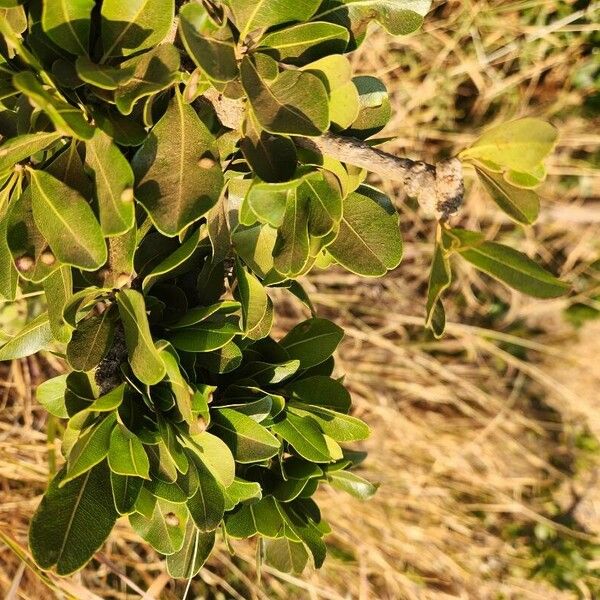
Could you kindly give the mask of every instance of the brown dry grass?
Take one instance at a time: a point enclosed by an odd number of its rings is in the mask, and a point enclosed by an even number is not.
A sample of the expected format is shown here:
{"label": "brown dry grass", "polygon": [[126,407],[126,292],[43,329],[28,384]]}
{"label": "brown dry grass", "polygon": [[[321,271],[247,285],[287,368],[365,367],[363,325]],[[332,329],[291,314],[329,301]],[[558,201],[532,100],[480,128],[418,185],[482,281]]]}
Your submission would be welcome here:
{"label": "brown dry grass", "polygon": [[[375,499],[364,505],[325,488],[319,493],[325,515],[332,522],[331,555],[322,571],[299,578],[278,575],[266,569],[260,584],[255,580],[253,547],[239,544],[239,558],[232,558],[222,547],[200,574],[192,589],[199,598],[284,599],[400,599],[593,598],[590,586],[600,584],[600,561],[589,565],[589,574],[562,593],[530,575],[533,557],[528,536],[506,534],[511,527],[550,523],[552,498],[566,506],[595,467],[595,458],[582,454],[575,443],[589,428],[598,434],[599,328],[584,330],[580,340],[561,315],[567,301],[535,302],[495,285],[461,266],[454,286],[448,335],[436,343],[423,334],[421,325],[432,228],[404,203],[399,191],[383,183],[401,207],[407,248],[404,266],[382,281],[368,281],[340,271],[313,274],[308,282],[320,311],[346,326],[347,338],[340,354],[340,367],[354,393],[356,412],[374,428],[364,473],[383,484]],[[471,140],[479,128],[524,114],[550,118],[561,130],[561,143],[551,163],[541,224],[530,231],[514,231],[473,184],[460,222],[517,244],[574,283],[578,300],[593,306],[599,282],[590,278],[589,264],[599,256],[600,180],[597,170],[600,144],[599,119],[588,116],[582,106],[591,88],[577,85],[592,62],[589,37],[600,19],[599,3],[544,0],[466,0],[439,2],[423,33],[397,42],[378,35],[356,54],[357,69],[387,78],[396,115],[387,132],[398,137],[388,146],[393,152],[432,159],[455,152]],[[141,545],[125,523],[117,529],[93,566],[63,582],[36,572],[26,554],[26,527],[46,482],[49,449],[45,432],[45,416],[32,399],[31,386],[43,371],[57,367],[43,358],[13,363],[0,388],[0,591],[8,598],[36,599],[57,598],[181,598],[185,586],[168,581],[158,557]],[[598,543],[593,514],[587,530],[552,524],[563,536]],[[283,299],[279,327],[285,329],[303,310]]]}

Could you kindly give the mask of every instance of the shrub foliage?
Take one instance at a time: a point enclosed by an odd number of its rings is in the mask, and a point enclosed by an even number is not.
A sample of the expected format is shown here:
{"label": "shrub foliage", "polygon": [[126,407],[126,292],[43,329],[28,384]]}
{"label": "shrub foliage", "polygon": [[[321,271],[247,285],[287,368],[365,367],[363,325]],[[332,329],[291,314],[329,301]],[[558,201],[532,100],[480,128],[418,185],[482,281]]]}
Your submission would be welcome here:
{"label": "shrub foliage", "polygon": [[[376,23],[395,36],[418,30],[431,3],[426,0],[208,0],[183,3],[172,0],[0,0],[0,297],[13,302],[28,293],[41,291],[46,302],[23,330],[0,347],[0,360],[18,359],[46,348],[65,358],[72,370],[40,385],[36,397],[61,424],[64,465],[54,477],[31,523],[30,546],[38,566],[66,575],[84,566],[107,538],[117,518],[126,514],[134,530],[165,557],[172,577],[195,575],[211,552],[217,531],[231,539],[259,538],[261,559],[284,571],[302,571],[311,556],[317,568],[324,562],[329,528],[312,496],[322,482],[364,499],[377,488],[351,470],[365,457],[345,445],[366,439],[369,427],[350,414],[350,396],[334,370],[333,354],[344,335],[338,325],[318,317],[299,279],[312,269],[336,264],[363,276],[380,276],[399,266],[403,254],[398,215],[390,199],[365,182],[366,171],[298,142],[332,133],[373,144],[392,114],[385,86],[373,76],[354,76],[347,54],[363,42],[369,25]],[[532,224],[540,208],[534,188],[544,180],[543,162],[556,140],[552,126],[527,118],[487,132],[459,158],[472,166],[498,206],[518,223]],[[460,256],[478,269],[522,291],[542,298],[563,294],[567,287],[521,252],[487,240],[481,233],[455,229],[443,217],[438,225],[427,304],[427,326],[440,336],[445,325],[442,296],[451,283],[450,256]],[[312,315],[277,341],[271,335],[275,310],[268,289],[282,288],[305,304]],[[239,127],[224,126],[223,115],[239,111]]]}

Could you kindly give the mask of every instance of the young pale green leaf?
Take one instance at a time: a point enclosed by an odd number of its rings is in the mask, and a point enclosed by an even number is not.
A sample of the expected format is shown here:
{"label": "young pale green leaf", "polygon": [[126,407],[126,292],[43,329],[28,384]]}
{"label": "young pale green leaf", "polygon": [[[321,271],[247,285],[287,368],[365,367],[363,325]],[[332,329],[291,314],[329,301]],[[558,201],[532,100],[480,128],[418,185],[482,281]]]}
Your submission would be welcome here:
{"label": "young pale green leaf", "polygon": [[22,161],[39,152],[47,149],[57,142],[63,135],[57,132],[38,132],[34,133],[26,134],[11,138],[5,141],[0,146],[0,173],[7,171],[17,163]]}
{"label": "young pale green leaf", "polygon": [[108,308],[100,315],[94,315],[79,322],[67,346],[67,359],[71,367],[77,371],[88,371],[97,366],[106,355],[112,346],[116,324],[114,318],[114,311]]}
{"label": "young pale green leaf", "polygon": [[244,464],[263,461],[276,455],[280,447],[280,442],[266,429],[250,417],[235,410],[227,408],[223,408],[213,412],[212,426],[211,430],[224,440],[231,450],[236,462]]}
{"label": "young pale green leaf", "polygon": [[17,334],[6,342],[0,349],[0,361],[12,360],[32,355],[45,348],[51,342],[53,338],[50,327],[48,313],[46,312],[41,314],[30,322]]}
{"label": "young pale green leaf", "polygon": [[114,413],[110,413],[100,421],[95,423],[87,429],[82,432],[77,441],[70,450],[68,458],[67,470],[59,486],[64,486],[70,481],[75,479],[85,473],[105,459],[109,451],[111,434],[116,422],[116,418]]}
{"label": "young pale green leaf", "polygon": [[199,483],[197,491],[186,503],[192,519],[198,529],[202,532],[207,532],[214,531],[219,525],[223,518],[225,510],[225,502],[223,490],[213,475],[205,465],[198,461],[196,468],[198,469]]}
{"label": "young pale green leaf", "polygon": [[267,564],[281,572],[286,573],[301,574],[304,570],[308,562],[309,556],[303,543],[289,539],[285,537],[278,539],[268,539],[263,541],[264,559]]}
{"label": "young pale green leaf", "polygon": [[94,127],[88,123],[80,109],[53,95],[45,89],[32,72],[28,71],[21,71],[13,76],[13,85],[21,92],[26,95],[33,106],[45,112],[59,132],[63,135],[79,138],[85,140],[91,138],[94,132]]}
{"label": "young pale green leaf", "polygon": [[173,503],[159,498],[155,503],[153,513],[149,518],[138,512],[130,513],[129,520],[135,532],[148,542],[157,552],[166,555],[176,554],[183,546],[189,514],[185,504]]}
{"label": "young pale green leaf", "polygon": [[437,338],[441,337],[445,329],[446,323],[446,319],[444,307],[442,301],[442,297],[445,291],[450,287],[452,279],[451,268],[449,258],[440,235],[440,230],[438,230],[438,238],[436,242],[430,274],[426,310],[426,327],[432,330],[433,334]]}
{"label": "young pale green leaf", "polygon": [[497,205],[510,217],[517,222],[522,224],[529,225],[533,224],[537,220],[540,210],[540,201],[538,195],[530,189],[523,189],[510,184],[501,174],[495,173],[476,166],[475,168],[480,180]]}
{"label": "young pale green leaf", "polygon": [[310,210],[308,228],[311,235],[315,237],[326,237],[337,229],[342,217],[343,204],[340,186],[334,175],[325,170],[317,174],[306,177],[298,189],[297,195],[306,196]]}
{"label": "young pale green leaf", "polygon": [[45,0],[43,4],[42,27],[51,40],[70,53],[76,55],[87,55],[89,47],[89,42],[91,22],[91,14],[95,4],[94,0]]}
{"label": "young pale green leaf", "polygon": [[130,230],[134,224],[135,215],[134,196],[133,192],[134,178],[133,172],[128,162],[109,136],[97,128],[94,137],[86,143],[86,163],[94,174],[101,227],[105,236],[114,236],[122,234]]}
{"label": "young pale green leaf", "polygon": [[[359,94],[359,87],[352,77],[352,67],[348,58],[340,54],[333,54],[306,65],[305,70],[312,72],[322,80],[330,94],[330,116],[332,124],[338,129],[343,130],[348,128],[357,121],[361,108],[365,109],[365,98],[361,98]],[[381,96],[383,106],[387,96]],[[360,78],[357,84],[361,85]]]}
{"label": "young pale green leaf", "polygon": [[458,252],[464,258],[478,269],[511,287],[521,292],[531,296],[544,299],[560,297],[568,292],[570,288],[568,284],[559,280],[524,254],[507,246],[493,242],[482,241],[469,245],[469,237],[464,235],[470,233],[459,230],[452,230],[451,234],[463,242],[467,242]]}
{"label": "young pale green leaf", "polygon": [[139,380],[148,385],[154,385],[163,379],[166,373],[166,368],[153,342],[146,312],[144,297],[137,291],[130,289],[123,289],[117,295],[117,300],[119,311],[125,331],[125,338],[130,362],[133,372]]}
{"label": "young pale green leaf", "polygon": [[343,330],[331,321],[324,319],[314,318],[303,322],[295,327],[281,340],[280,344],[287,352],[290,358],[299,360],[303,369],[307,369],[323,362],[331,356],[343,338]]}
{"label": "young pale green leaf", "polygon": [[343,214],[338,235],[334,242],[326,249],[342,266],[355,273],[369,277],[376,277],[385,275],[387,271],[395,268],[400,264],[403,253],[403,246],[398,221],[398,215],[387,196],[372,188],[361,186],[357,191],[349,195],[343,202]]}
{"label": "young pale green leaf", "polygon": [[329,101],[327,91],[320,79],[311,73],[291,70],[282,71],[273,82],[265,78],[265,71],[259,71],[259,63],[246,56],[241,63],[241,78],[243,87],[251,105],[253,113],[262,128],[271,133],[296,135],[315,136],[319,135],[329,127]]}
{"label": "young pale green leaf", "polygon": [[370,21],[377,20],[391,35],[406,35],[415,31],[422,25],[424,18],[431,6],[431,0],[344,0],[340,2],[336,0],[326,0],[320,8],[315,18],[338,23],[350,28],[357,44],[363,39]]}
{"label": "young pale green leaf", "polygon": [[352,495],[357,498],[362,500],[366,500],[372,497],[376,492],[378,487],[359,476],[353,473],[342,470],[337,470],[327,474],[327,481],[334,487]]}
{"label": "young pale green leaf", "polygon": [[267,312],[269,299],[266,290],[258,279],[244,268],[240,262],[236,262],[237,292],[241,304],[242,314],[242,324],[243,332],[247,334],[258,326]]}
{"label": "young pale green leaf", "polygon": [[260,484],[256,482],[251,482],[238,478],[236,478],[232,485],[231,485],[225,490],[226,510],[227,512],[235,508],[238,504],[252,500],[262,500],[262,489]]}
{"label": "young pale green leaf", "polygon": [[469,148],[465,150],[459,155],[462,160],[488,161],[509,169],[524,173],[537,170],[541,164],[552,151],[556,143],[558,135],[556,128],[546,122],[533,118],[524,118],[493,128],[486,132]]}
{"label": "young pale green leaf", "polygon": [[37,226],[47,241],[57,259],[65,264],[72,265],[84,270],[96,270],[104,264],[107,258],[107,250],[100,226],[87,202],[78,192],[44,171],[30,170],[31,179],[33,216]]}
{"label": "young pale green leaf", "polygon": [[130,0],[126,3],[119,0],[103,0],[101,11],[102,22],[101,26],[103,49],[103,61],[112,57],[126,56],[157,45],[165,38],[171,28],[174,17],[175,5],[175,0]]}
{"label": "young pale green leaf", "polygon": [[230,7],[236,24],[240,32],[240,39],[244,40],[248,34],[256,30],[268,28],[288,22],[299,21],[307,21],[315,12],[320,4],[320,0],[302,0],[292,3],[287,0],[225,0],[226,4]]}
{"label": "young pale green leaf", "polygon": [[227,514],[225,521],[225,527],[228,535],[235,539],[246,539],[258,534],[267,538],[275,538],[280,536],[283,532],[284,523],[275,500],[272,496],[266,496],[257,502],[241,506],[235,512]]}
{"label": "young pale green leaf", "polygon": [[233,483],[235,476],[235,464],[233,456],[228,446],[218,437],[206,431],[205,432],[191,436],[191,441],[188,445],[189,449],[196,454],[201,461],[212,474],[222,487],[227,488]]}
{"label": "young pale green leaf", "polygon": [[137,182],[136,197],[148,212],[157,228],[165,235],[176,236],[188,226],[202,217],[218,201],[223,185],[223,174],[215,158],[214,138],[191,106],[184,104],[180,94],[176,94],[172,100],[167,111],[154,128],[148,139],[133,159],[133,166]]}
{"label": "young pale green leaf", "polygon": [[[127,116],[132,113],[137,102],[143,98],[150,96],[170,87],[179,80],[180,54],[172,44],[162,44],[141,55],[128,60],[120,65],[121,69],[126,69],[127,76],[115,92],[115,103],[121,114]],[[133,69],[133,75],[129,74]]]}
{"label": "young pale green leaf", "polygon": [[48,278],[44,280],[43,284],[47,302],[50,325],[53,336],[57,341],[64,343],[68,343],[71,337],[72,327],[66,323],[63,317],[63,311],[67,302],[73,294],[73,285],[72,268],[63,266],[52,273]]}
{"label": "young pale green leaf", "polygon": [[271,427],[271,431],[279,435],[294,448],[297,453],[304,458],[312,462],[321,463],[331,462],[336,459],[331,453],[329,446],[317,422],[309,416],[300,416],[286,412],[285,417],[276,423]]}
{"label": "young pale green leaf", "polygon": [[108,456],[108,462],[112,472],[125,476],[133,476],[145,479],[149,479],[149,461],[143,445],[139,438],[129,431],[122,424],[118,424],[113,430],[111,435]]}
{"label": "young pale green leaf", "polygon": [[36,400],[52,415],[62,419],[68,418],[68,414],[65,403],[66,381],[68,375],[60,375],[43,382],[36,388]]}
{"label": "young pale green leaf", "polygon": [[181,549],[172,555],[167,556],[166,562],[169,575],[174,578],[183,579],[190,579],[196,576],[210,555],[215,544],[216,538],[215,532],[202,532],[197,528],[192,520],[188,520],[183,545]]}
{"label": "young pale green leaf", "polygon": [[346,28],[336,24],[324,22],[314,22],[310,23],[301,23],[271,33],[263,37],[260,41],[260,49],[280,62],[301,66],[326,56],[339,55],[345,51],[349,41],[349,34]]}
{"label": "young pale green leaf", "polygon": [[213,82],[225,83],[236,79],[239,74],[235,50],[235,44],[229,27],[218,28],[202,4],[191,3],[182,7],[179,14],[179,28],[181,39],[189,55],[206,76]]}
{"label": "young pale green leaf", "polygon": [[110,533],[118,516],[113,505],[109,470],[105,462],[88,471],[84,476],[63,485],[65,470],[61,470],[51,483],[42,500],[31,522],[29,533],[29,542],[33,557],[38,566],[44,569],[54,568],[59,576],[69,575],[83,567],[103,544]]}
{"label": "young pale green leaf", "polygon": [[106,90],[115,90],[129,82],[134,75],[135,70],[132,65],[128,68],[107,66],[95,63],[88,56],[79,56],[75,64],[78,77],[83,81],[95,87]]}
{"label": "young pale green leaf", "polygon": [[303,378],[286,384],[285,391],[289,394],[291,399],[307,404],[330,409],[342,413],[347,413],[351,405],[351,400],[349,392],[340,382],[325,375],[315,375],[315,376]]}
{"label": "young pale green leaf", "polygon": [[142,478],[127,476],[123,476],[111,471],[110,477],[111,481],[114,504],[117,511],[120,515],[128,515],[133,511],[142,490],[143,482]]}

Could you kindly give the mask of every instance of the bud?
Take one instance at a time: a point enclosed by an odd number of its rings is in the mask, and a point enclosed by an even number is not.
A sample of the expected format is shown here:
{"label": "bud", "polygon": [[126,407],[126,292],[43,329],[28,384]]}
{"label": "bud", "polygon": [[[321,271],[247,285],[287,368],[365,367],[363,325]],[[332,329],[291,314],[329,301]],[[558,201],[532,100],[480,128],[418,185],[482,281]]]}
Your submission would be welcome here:
{"label": "bud", "polygon": [[17,269],[22,272],[30,270],[34,265],[35,261],[32,257],[28,256],[22,256],[15,261]]}
{"label": "bud", "polygon": [[132,188],[126,188],[121,194],[120,200],[125,203],[131,203],[134,199],[134,192]]}
{"label": "bud", "polygon": [[209,157],[204,157],[199,160],[198,165],[199,166],[204,169],[209,169],[213,168],[216,164],[216,162],[213,158]]}

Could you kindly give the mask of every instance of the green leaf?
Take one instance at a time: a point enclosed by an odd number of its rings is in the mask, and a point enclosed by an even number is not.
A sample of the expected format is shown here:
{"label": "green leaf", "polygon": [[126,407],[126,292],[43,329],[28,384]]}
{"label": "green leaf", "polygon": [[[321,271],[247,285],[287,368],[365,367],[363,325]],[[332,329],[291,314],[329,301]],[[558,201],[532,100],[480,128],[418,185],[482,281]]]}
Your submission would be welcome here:
{"label": "green leaf", "polygon": [[323,362],[331,356],[343,338],[343,330],[329,320],[317,318],[313,318],[297,325],[281,340],[280,344],[288,353],[291,359],[300,360],[302,369],[307,369]]}
{"label": "green leaf", "polygon": [[103,417],[101,421],[94,424],[82,432],[74,446],[70,449],[67,466],[67,470],[60,484],[62,486],[72,480],[77,478],[105,459],[109,451],[111,434],[116,422],[116,418],[114,413],[109,413],[107,417]]}
{"label": "green leaf", "polygon": [[241,64],[241,81],[252,108],[253,113],[262,128],[271,133],[312,136],[319,135],[329,127],[329,101],[326,88],[318,77],[308,72],[287,70],[279,74],[274,81],[267,81],[264,72],[259,72],[259,64],[246,55]]}
{"label": "green leaf", "polygon": [[226,496],[226,511],[229,511],[242,502],[246,502],[252,500],[260,500],[262,497],[262,492],[261,485],[256,482],[251,482],[238,478],[236,478],[234,482],[225,490]]}
{"label": "green leaf", "polygon": [[183,546],[189,514],[185,504],[172,503],[162,499],[157,499],[151,517],[147,517],[137,512],[130,514],[129,519],[134,531],[145,540],[158,552],[165,555],[176,554]]}
{"label": "green leaf", "polygon": [[235,44],[230,30],[226,25],[220,28],[213,21],[203,5],[194,3],[190,3],[182,7],[179,14],[179,28],[181,39],[189,56],[210,80],[221,83],[225,83],[236,79],[239,74],[235,50]]}
{"label": "green leaf", "polygon": [[[143,98],[153,95],[170,87],[179,80],[180,56],[176,48],[171,44],[163,44],[141,55],[128,60],[121,64],[121,68],[126,70],[127,76],[115,92],[115,103],[120,113],[127,116],[133,112],[135,104]],[[133,75],[129,74],[133,69]]]}
{"label": "green leaf", "polygon": [[213,158],[215,150],[214,138],[191,106],[184,104],[180,94],[176,94],[170,103],[167,111],[154,128],[148,139],[133,159],[133,165],[137,183],[136,197],[148,212],[159,231],[167,236],[176,236],[188,226],[202,217],[218,201],[223,185],[223,176],[220,166]]}
{"label": "green leaf", "polygon": [[210,555],[214,547],[216,539],[215,532],[210,532],[204,533],[199,531],[191,519],[189,520],[186,529],[183,545],[181,549],[172,555],[167,556],[166,562],[168,574],[173,578],[186,579],[190,579],[196,576]]}
{"label": "green leaf", "polygon": [[21,92],[26,95],[33,106],[45,112],[61,135],[73,136],[83,139],[90,139],[94,132],[94,127],[88,123],[80,109],[53,95],[42,86],[31,71],[21,71],[13,76],[13,85]]}
{"label": "green leaf", "polygon": [[400,264],[403,253],[403,245],[398,223],[398,215],[388,198],[384,194],[366,186],[361,186],[358,191],[351,194],[343,201],[343,213],[338,236],[332,244],[327,247],[327,251],[343,266],[352,272],[369,277],[378,277],[386,274],[388,270],[394,269]]}
{"label": "green leaf", "polygon": [[517,222],[522,224],[529,225],[533,224],[537,220],[540,209],[540,201],[538,196],[534,191],[513,186],[500,174],[476,167],[475,168],[480,180],[497,205],[510,217]]}
{"label": "green leaf", "polygon": [[176,348],[187,352],[200,353],[209,352],[220,349],[233,340],[235,336],[241,333],[235,317],[225,317],[218,314],[184,329],[178,329],[169,336],[169,340]]}
{"label": "green leaf", "polygon": [[302,23],[279,30],[264,36],[260,41],[260,49],[280,62],[301,66],[326,56],[342,54],[347,47],[349,39],[349,34],[346,28],[336,24],[323,22],[315,22],[311,23]]}
{"label": "green leaf", "polygon": [[48,36],[63,49],[75,55],[87,55],[88,52],[92,11],[95,5],[94,0],[47,0],[43,1],[42,27]]}
{"label": "green leaf", "polygon": [[481,238],[473,243],[467,234],[472,233],[454,229],[451,234],[467,244],[457,250],[459,254],[478,269],[519,291],[534,297],[544,299],[560,297],[568,292],[570,288],[568,284],[559,280],[524,254],[507,246],[493,242],[487,242]]}
{"label": "green leaf", "polygon": [[291,399],[307,404],[330,409],[337,412],[346,413],[349,411],[351,404],[350,394],[341,383],[327,376],[321,375],[314,376],[305,378],[286,384],[285,390]]}
{"label": "green leaf", "polygon": [[304,546],[301,542],[293,541],[284,536],[284,538],[269,540],[264,540],[264,560],[271,566],[281,572],[286,573],[290,573],[301,574],[305,568],[308,561],[309,556]]}
{"label": "green leaf", "polygon": [[112,346],[116,324],[114,318],[114,312],[108,308],[100,315],[94,315],[79,322],[67,347],[67,359],[71,367],[77,371],[88,371],[97,366],[106,355]]}
{"label": "green leaf", "polygon": [[174,17],[175,5],[175,0],[130,0],[126,3],[119,0],[103,0],[101,11],[102,22],[101,26],[104,51],[103,60],[113,57],[126,56],[157,45],[165,38],[171,28]]}
{"label": "green leaf", "polygon": [[[333,54],[307,65],[305,69],[317,75],[325,84],[330,96],[330,117],[333,125],[341,130],[349,128],[358,118],[362,107],[365,111],[364,104],[365,98],[361,99],[357,85],[361,85],[361,78],[357,82],[352,79],[352,65],[347,57],[339,54]],[[381,96],[383,105],[388,94]]]}
{"label": "green leaf", "polygon": [[83,197],[76,191],[46,172],[37,170],[30,170],[31,179],[33,215],[37,226],[48,242],[56,258],[65,264],[76,266],[84,270],[96,270],[104,264],[107,258],[107,250],[101,229],[90,207]]}
{"label": "green leaf", "polygon": [[240,32],[240,39],[244,40],[248,34],[254,31],[293,21],[306,21],[314,14],[320,4],[320,0],[301,0],[292,4],[287,0],[225,0],[226,4],[230,6],[236,24]]}
{"label": "green leaf", "polygon": [[306,196],[310,210],[310,215],[308,227],[310,234],[315,237],[325,237],[337,230],[342,217],[342,210],[343,206],[341,190],[337,180],[334,175],[326,171],[306,177],[296,193],[300,196]]}
{"label": "green leaf", "polygon": [[62,148],[58,152],[54,154],[51,161],[43,170],[50,174],[70,187],[76,190],[86,199],[92,197],[92,184],[90,179],[85,172],[84,165],[80,154],[81,144],[76,139],[72,139],[70,143]]}
{"label": "green leaf", "polygon": [[228,446],[219,438],[207,432],[191,436],[192,443],[188,445],[189,449],[193,451],[221,485],[225,488],[229,487],[233,483],[235,476],[235,464],[233,456]]}
{"label": "green leaf", "polygon": [[552,151],[557,141],[558,133],[555,127],[543,121],[533,118],[524,118],[495,127],[486,132],[469,148],[463,151],[459,156],[461,160],[489,161],[506,168],[525,173],[538,169],[540,164]]}
{"label": "green leaf", "polygon": [[323,463],[335,460],[331,453],[326,440],[317,422],[310,417],[304,416],[300,416],[286,412],[285,417],[280,421],[271,426],[271,431],[279,435],[293,447],[300,456],[312,462]]}
{"label": "green leaf", "polygon": [[137,378],[148,385],[154,385],[163,379],[166,373],[166,368],[159,354],[154,345],[149,327],[144,298],[139,292],[129,289],[123,289],[117,295],[117,300],[119,311],[125,330],[125,337],[129,358],[132,369]]}
{"label": "green leaf", "polygon": [[108,456],[108,461],[111,471],[118,474],[126,476],[134,476],[149,480],[149,461],[143,445],[139,438],[129,431],[122,424],[118,424],[113,430],[111,435]]}
{"label": "green leaf", "polygon": [[86,83],[104,90],[115,90],[129,82],[134,75],[135,70],[133,66],[126,68],[101,65],[94,62],[87,56],[79,56],[76,61],[75,65],[78,77]]}
{"label": "green leaf", "polygon": [[18,163],[41,151],[45,150],[57,142],[63,135],[57,132],[39,132],[22,135],[6,140],[0,147],[0,173],[3,173]]}
{"label": "green leaf", "polygon": [[247,334],[257,327],[263,319],[267,311],[269,299],[266,291],[261,282],[244,268],[239,261],[236,264],[237,293],[241,303],[243,332]]}
{"label": "green leaf", "polygon": [[347,415],[338,413],[330,409],[294,402],[288,408],[289,411],[301,417],[310,416],[316,421],[323,432],[337,442],[344,442],[361,441],[367,439],[370,435],[370,429],[365,423],[358,419]]}
{"label": "green leaf", "polygon": [[101,226],[105,236],[114,236],[122,234],[128,231],[133,227],[135,218],[135,211],[133,190],[134,176],[129,163],[108,135],[98,128],[92,139],[86,143],[86,163],[94,174]]}
{"label": "green leaf", "polygon": [[350,128],[345,131],[345,135],[365,139],[369,138],[383,129],[390,120],[392,112],[388,93],[385,85],[382,81],[375,77],[369,76],[359,76],[352,79],[359,95],[359,112],[357,117],[353,122]]}
{"label": "green leaf", "polygon": [[445,311],[443,306],[442,299],[443,294],[451,286],[452,276],[449,258],[443,243],[439,228],[436,242],[430,274],[426,310],[426,327],[432,330],[433,334],[437,338],[441,337],[445,329],[446,323]]}
{"label": "green leaf", "polygon": [[283,520],[277,506],[275,499],[271,496],[266,496],[257,502],[242,506],[235,511],[226,515],[225,523],[227,534],[231,537],[237,539],[246,539],[258,534],[268,538],[275,538],[282,534],[284,525]]}
{"label": "green leaf", "polygon": [[65,402],[66,383],[67,375],[59,375],[43,382],[36,388],[36,400],[52,415],[62,419],[65,419],[69,417],[66,407]]}
{"label": "green leaf", "polygon": [[335,22],[350,27],[352,32],[358,44],[363,39],[369,24],[374,20],[378,22],[392,35],[406,35],[415,31],[422,25],[424,18],[431,6],[431,0],[325,0],[315,18]]}
{"label": "green leaf", "polygon": [[[51,483],[31,521],[29,536],[29,542],[34,560],[41,569],[54,568],[60,576],[68,575],[82,568],[93,556],[106,540],[115,523],[117,516],[113,503],[109,470],[104,462],[89,471],[82,477],[62,486],[65,470],[61,470]],[[89,518],[93,514],[93,523]]]}
{"label": "green leaf", "polygon": [[216,429],[220,437],[230,448],[236,461],[243,464],[263,461],[276,455],[280,447],[280,442],[266,429],[251,418],[235,410],[226,408],[213,411],[212,430]]}
{"label": "green leaf", "polygon": [[207,532],[214,531],[219,525],[223,519],[225,507],[224,493],[221,487],[210,471],[202,464],[197,464],[199,479],[199,485],[197,491],[187,502],[187,506],[193,521],[198,529],[202,532]]}
{"label": "green leaf", "polygon": [[31,321],[17,334],[6,342],[0,349],[0,361],[12,360],[29,356],[34,354],[43,349],[51,342],[53,338],[50,327],[48,313],[43,313]]}
{"label": "green leaf", "polygon": [[342,470],[327,473],[327,481],[334,487],[352,495],[357,498],[362,500],[366,500],[372,497],[376,492],[378,487],[359,476],[353,473]]}
{"label": "green leaf", "polygon": [[143,480],[137,477],[123,476],[111,471],[110,477],[111,481],[114,504],[117,511],[120,515],[128,515],[133,511],[142,490]]}
{"label": "green leaf", "polygon": [[63,317],[63,311],[67,302],[73,294],[73,290],[72,271],[70,267],[63,266],[55,271],[47,278],[43,281],[44,291],[47,302],[50,325],[53,337],[58,341],[64,343],[68,343],[71,337],[72,327],[66,323]]}

